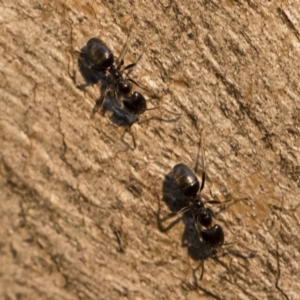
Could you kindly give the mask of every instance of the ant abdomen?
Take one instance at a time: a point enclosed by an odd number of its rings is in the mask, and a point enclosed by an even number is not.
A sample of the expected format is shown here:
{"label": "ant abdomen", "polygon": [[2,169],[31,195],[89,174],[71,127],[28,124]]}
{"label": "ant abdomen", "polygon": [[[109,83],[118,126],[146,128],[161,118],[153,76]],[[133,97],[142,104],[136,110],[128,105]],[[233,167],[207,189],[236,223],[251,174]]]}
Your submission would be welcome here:
{"label": "ant abdomen", "polygon": [[95,68],[101,70],[105,70],[112,66],[114,62],[114,56],[112,52],[109,48],[101,39],[95,38],[91,38],[87,43],[87,55],[89,62],[93,68]]}
{"label": "ant abdomen", "polygon": [[189,167],[182,163],[180,163],[175,166],[172,171],[174,180],[179,189],[180,189],[185,196],[190,197],[196,197],[197,194],[199,190],[200,186],[199,182],[196,176],[193,172]]}

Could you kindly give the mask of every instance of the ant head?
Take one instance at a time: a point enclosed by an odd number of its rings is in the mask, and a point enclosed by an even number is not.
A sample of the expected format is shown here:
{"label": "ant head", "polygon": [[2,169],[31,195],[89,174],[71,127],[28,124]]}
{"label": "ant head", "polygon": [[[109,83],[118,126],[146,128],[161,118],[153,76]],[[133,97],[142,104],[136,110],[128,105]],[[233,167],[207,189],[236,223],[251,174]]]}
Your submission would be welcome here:
{"label": "ant head", "polygon": [[128,98],[123,100],[123,104],[126,109],[132,113],[138,115],[144,113],[147,108],[146,104],[146,100],[142,94],[136,91]]}
{"label": "ant head", "polygon": [[207,230],[201,230],[201,234],[203,241],[207,242],[211,247],[215,248],[220,247],[223,245],[224,241],[224,233],[222,228],[220,225],[216,224],[211,228]]}
{"label": "ant head", "polygon": [[120,78],[119,79],[117,83],[117,89],[120,94],[125,95],[129,95],[131,93],[132,87],[131,82],[130,84],[129,80],[124,79]]}

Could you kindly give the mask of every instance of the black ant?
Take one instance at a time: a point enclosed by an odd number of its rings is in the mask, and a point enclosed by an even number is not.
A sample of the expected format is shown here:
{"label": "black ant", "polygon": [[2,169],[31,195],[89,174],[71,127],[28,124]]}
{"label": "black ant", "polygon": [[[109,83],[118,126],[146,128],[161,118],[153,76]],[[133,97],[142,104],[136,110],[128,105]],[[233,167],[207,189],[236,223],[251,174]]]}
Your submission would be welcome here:
{"label": "black ant", "polygon": [[[128,40],[125,44],[119,58],[116,61],[112,52],[106,44],[100,39],[96,38],[92,38],[87,42],[86,49],[86,57],[89,64],[93,69],[109,73],[109,83],[99,100],[98,99],[92,113],[94,113],[100,108],[106,95],[111,92],[113,97],[116,99],[120,97],[124,98],[123,103],[124,107],[134,114],[142,114],[146,109],[146,101],[142,94],[138,92],[134,92],[131,96],[132,90],[132,83],[139,86],[137,82],[130,78],[129,74],[143,55],[141,54],[137,61],[122,68],[124,62],[123,58],[127,51],[128,45]],[[126,75],[126,78],[122,77],[125,70],[129,70]]]}
{"label": "black ant", "polygon": [[[198,230],[198,222],[201,226],[200,231],[202,239],[206,242],[213,247],[219,247],[223,245],[224,241],[224,235],[223,230],[221,226],[217,224],[212,227],[212,221],[214,214],[211,209],[205,208],[204,203],[201,198],[201,191],[203,190],[205,183],[205,171],[203,170],[202,174],[202,178],[201,187],[197,177],[189,167],[182,163],[175,165],[172,171],[173,178],[175,183],[184,195],[190,204],[183,212],[187,210],[187,209],[191,209],[193,213],[195,221],[197,230]],[[210,203],[219,203],[215,200],[211,200]],[[203,231],[203,227],[208,228]]]}
{"label": "black ant", "polygon": [[[110,109],[114,113],[114,117],[118,120],[119,125],[126,125],[130,128],[133,123],[137,122],[140,118],[139,116],[147,110],[155,109],[160,107],[171,113],[179,116],[180,114],[171,112],[162,106],[147,109],[147,102],[144,96],[140,92],[136,91],[132,92],[132,84],[133,84],[149,93],[151,93],[147,88],[138,83],[129,76],[133,69],[142,57],[143,51],[136,61],[122,68],[124,61],[123,59],[128,49],[128,36],[119,57],[116,59],[109,47],[100,39],[96,38],[92,38],[87,42],[86,46],[81,53],[81,60],[86,62],[89,68],[96,72],[101,72],[109,75],[104,77],[106,83],[102,88],[101,96],[96,102],[92,112],[94,114],[101,108],[106,97],[108,96],[118,101],[111,101],[111,105]],[[116,104],[121,99],[124,110]],[[81,85],[80,89],[87,85]],[[177,118],[172,121],[179,120]]]}
{"label": "black ant", "polygon": [[[198,266],[193,270],[194,284],[197,285],[196,274],[201,267],[201,271],[199,279],[200,281],[203,277],[204,271],[204,260],[210,257],[215,257],[218,249],[224,244],[224,232],[220,224],[212,225],[215,215],[211,209],[205,207],[204,203],[201,198],[201,191],[203,190],[205,181],[205,176],[203,172],[202,177],[201,187],[198,179],[192,170],[184,164],[180,163],[175,166],[170,173],[171,177],[167,176],[163,186],[165,190],[170,189],[171,185],[175,185],[182,193],[184,197],[181,201],[177,201],[178,197],[175,198],[176,201],[171,203],[167,197],[168,193],[165,196],[165,200],[171,208],[173,205],[177,207],[172,207],[175,211],[160,219],[160,205],[157,213],[156,214],[158,226],[161,232],[167,232],[181,220],[183,220],[185,224],[185,228],[182,240],[182,246],[187,247],[189,256],[195,260],[199,260]],[[164,222],[174,217],[179,214],[182,216],[171,222],[167,227],[162,226]],[[180,209],[176,206],[180,204]],[[170,196],[173,198],[173,192]],[[172,181],[167,180],[172,178]]]}
{"label": "black ant", "polygon": [[[168,231],[182,219],[184,219],[186,227],[186,231],[184,236],[188,233],[187,230],[188,226],[186,222],[188,220],[184,217],[188,211],[191,213],[193,220],[192,228],[195,230],[196,237],[190,238],[185,242],[183,246],[188,246],[190,256],[201,259],[200,263],[195,272],[202,266],[201,281],[204,270],[204,260],[209,257],[215,257],[218,251],[224,244],[224,232],[222,227],[217,224],[213,225],[213,220],[221,211],[225,209],[224,207],[217,213],[215,213],[209,208],[205,206],[206,203],[215,204],[222,204],[229,201],[221,202],[218,200],[212,200],[202,201],[206,196],[201,194],[202,190],[204,189],[206,176],[204,160],[203,143],[203,136],[201,139],[202,165],[203,165],[201,184],[193,171],[186,164],[181,163],[174,166],[170,174],[173,182],[183,195],[183,201],[177,201],[177,196],[173,205],[185,205],[179,209],[175,209],[175,212],[169,214],[163,218],[159,218],[160,208],[156,215],[159,229],[163,232]],[[164,228],[162,224],[165,221],[179,214],[181,214],[181,216]],[[253,254],[244,256],[231,251],[227,253],[247,259],[253,257]],[[165,180],[164,191],[167,189],[167,183]],[[197,254],[195,253],[200,249],[208,251],[201,251]],[[234,200],[232,204],[238,201],[240,200]],[[168,201],[166,196],[165,201]],[[174,199],[173,195],[170,196]]]}
{"label": "black ant", "polygon": [[[160,228],[164,231],[170,230],[170,226],[165,230],[162,228],[161,223],[178,214],[183,214],[189,210],[192,212],[195,223],[196,230],[200,233],[202,240],[211,246],[211,248],[217,248],[222,246],[224,242],[224,233],[222,228],[219,224],[212,225],[213,217],[215,217],[215,213],[210,208],[206,208],[202,199],[201,193],[204,188],[205,184],[206,175],[204,163],[203,142],[203,138],[201,141],[202,159],[202,163],[203,167],[201,185],[197,177],[191,169],[187,165],[180,163],[174,166],[171,173],[174,182],[185,197],[183,201],[189,205],[174,213],[171,213],[160,221]],[[215,203],[220,204],[220,201],[216,200],[210,200],[207,202],[211,204]]]}

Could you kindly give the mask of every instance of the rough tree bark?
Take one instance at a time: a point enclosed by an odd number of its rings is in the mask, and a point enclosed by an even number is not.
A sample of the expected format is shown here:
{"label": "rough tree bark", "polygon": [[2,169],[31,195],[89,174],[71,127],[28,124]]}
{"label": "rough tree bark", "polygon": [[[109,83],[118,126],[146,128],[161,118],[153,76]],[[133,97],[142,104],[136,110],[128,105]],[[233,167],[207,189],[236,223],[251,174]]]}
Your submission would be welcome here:
{"label": "rough tree bark", "polygon": [[[0,249],[1,253],[0,284],[0,299],[300,299],[299,256],[300,243],[297,232],[299,227],[300,147],[300,88],[298,83],[300,64],[300,16],[299,1],[217,0],[155,1],[58,1],[54,3],[49,1],[24,1],[17,4],[1,1],[1,45],[0,174],[1,195],[0,210]],[[132,152],[121,139],[124,128],[110,124],[109,114],[91,117],[92,108],[100,93],[99,85],[90,86],[83,91],[76,88],[73,75],[76,70],[76,83],[84,82],[78,70],[76,53],[93,36],[102,38],[117,55],[120,51],[131,25],[131,37],[125,63],[132,62],[145,51],[132,76],[159,96],[159,104],[173,111],[182,111],[182,118],[176,122],[163,122],[156,119],[131,126],[138,147]],[[192,253],[188,222],[180,222],[166,233],[159,232],[155,215],[160,205],[162,217],[171,211],[165,201],[169,173],[176,163],[183,162],[193,167],[197,159],[200,132],[204,128],[205,158],[208,177],[203,193],[210,197],[210,192],[222,201],[244,199],[231,206],[220,215],[226,242],[218,258],[206,258],[203,280],[198,281],[201,270],[193,273],[199,262]],[[161,109],[146,112],[141,120],[151,117],[175,118]],[[221,256],[228,251],[246,255],[256,250],[256,257],[246,260],[234,255]],[[133,138],[127,133],[123,138],[130,144]],[[118,241],[120,235],[124,252],[120,252]]]}

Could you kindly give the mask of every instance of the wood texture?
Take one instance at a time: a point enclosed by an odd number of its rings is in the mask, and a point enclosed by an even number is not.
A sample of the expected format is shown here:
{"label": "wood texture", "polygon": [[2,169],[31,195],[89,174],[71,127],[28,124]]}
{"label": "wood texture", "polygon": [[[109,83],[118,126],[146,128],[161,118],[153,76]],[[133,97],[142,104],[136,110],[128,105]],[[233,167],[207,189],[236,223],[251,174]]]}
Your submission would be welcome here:
{"label": "wood texture", "polygon": [[[172,0],[150,1],[61,1],[22,1],[17,4],[1,1],[0,72],[1,76],[0,123],[0,219],[0,291],[1,299],[233,299],[299,299],[299,242],[300,132],[299,76],[300,62],[300,10],[298,1],[237,0],[215,1]],[[121,139],[124,128],[112,125],[108,114],[91,118],[91,111],[100,93],[98,84],[83,90],[77,89],[73,79],[75,69],[77,84],[84,82],[78,68],[76,54],[92,36],[104,40],[116,55],[120,52],[131,26],[131,36],[125,63],[131,63],[144,51],[143,57],[133,72],[133,77],[159,96],[159,104],[173,111],[183,112],[178,122],[162,122],[154,117],[168,119],[175,117],[162,109],[146,112],[142,119],[155,118],[147,122],[133,125],[132,130],[138,146],[132,152]],[[204,132],[207,179],[203,194],[212,194],[222,201],[244,199],[229,207],[217,221],[224,227],[226,244],[217,259],[206,258],[203,280],[195,280],[193,270],[199,263],[192,254],[188,222],[181,222],[165,234],[159,231],[155,214],[161,204],[161,215],[167,215],[171,210],[165,202],[169,174],[175,164],[181,161],[193,167],[197,159],[198,145],[202,128]],[[228,251],[247,255],[256,250],[255,258],[246,260],[233,255],[221,256]],[[117,238],[120,234],[125,253],[119,252]],[[127,133],[123,138],[132,146],[132,137]],[[159,105],[155,101],[148,106]]]}

